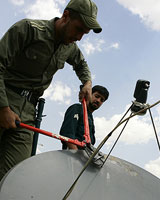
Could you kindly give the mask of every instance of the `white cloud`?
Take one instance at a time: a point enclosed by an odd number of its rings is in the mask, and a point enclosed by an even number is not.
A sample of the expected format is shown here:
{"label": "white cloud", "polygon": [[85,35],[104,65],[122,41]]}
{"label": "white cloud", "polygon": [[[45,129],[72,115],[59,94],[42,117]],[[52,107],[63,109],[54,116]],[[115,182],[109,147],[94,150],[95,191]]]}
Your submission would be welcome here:
{"label": "white cloud", "polygon": [[[130,119],[123,132],[120,138],[119,142],[122,142],[129,145],[136,144],[143,144],[141,143],[147,144],[151,139],[155,139],[155,136],[153,128],[149,114],[147,114],[143,116],[136,116]],[[95,117],[95,120],[96,136],[99,141],[103,140],[106,135],[110,133],[109,132],[113,130],[113,129],[117,124],[121,118],[122,118],[123,114],[118,114],[120,115],[116,115],[112,116],[108,121],[105,117]],[[111,145],[116,139],[120,133],[124,124],[123,124],[118,128],[117,128],[108,141],[108,145]]]}
{"label": "white cloud", "polygon": [[111,44],[106,46],[105,44],[107,43],[102,39],[94,39],[94,40],[90,38],[87,38],[83,40],[80,45],[85,53],[88,55],[95,54],[93,53],[99,52],[103,52],[101,51],[108,49],[106,50],[113,49],[119,49],[119,44],[118,42],[112,43]]}
{"label": "white cloud", "polygon": [[88,38],[86,40],[85,38],[81,44],[82,48],[83,48],[85,53],[88,55],[90,55],[96,52],[96,51],[100,52],[102,51],[102,47],[105,42],[104,40],[100,39],[95,39],[94,41],[90,41],[92,40]]}
{"label": "white cloud", "polygon": [[111,44],[109,48],[119,49],[119,43],[114,43],[112,44]]}
{"label": "white cloud", "polygon": [[151,160],[150,162],[145,165],[145,169],[156,176],[160,178],[160,156],[159,158],[155,160]]}
{"label": "white cloud", "polygon": [[86,53],[87,55],[92,54],[93,54],[95,50],[95,46],[91,43],[87,40],[89,39],[85,40],[84,40],[82,45],[81,45]]}
{"label": "white cloud", "polygon": [[49,98],[51,100],[55,101],[59,103],[64,103],[68,105],[69,105],[71,100],[69,98],[71,95],[71,88],[70,88],[66,85],[65,85],[61,82],[55,82],[53,85],[51,84],[48,89],[44,92],[43,98]]}
{"label": "white cloud", "polygon": [[60,9],[60,5],[65,3],[65,1],[63,0],[62,2],[57,0],[36,0],[36,2],[30,5],[26,8],[25,9],[24,11],[26,15],[26,17],[30,18],[39,19],[50,19],[56,17],[60,17],[62,13],[61,13]]}
{"label": "white cloud", "polygon": [[15,5],[20,6],[24,5],[24,0],[11,0],[11,2]]}
{"label": "white cloud", "polygon": [[139,16],[144,24],[154,30],[159,31],[160,31],[160,1],[158,0],[124,0],[117,0],[118,3],[122,5],[129,10],[134,14]]}
{"label": "white cloud", "polygon": [[54,0],[54,1],[59,3],[60,5],[64,6],[66,4],[67,0]]}

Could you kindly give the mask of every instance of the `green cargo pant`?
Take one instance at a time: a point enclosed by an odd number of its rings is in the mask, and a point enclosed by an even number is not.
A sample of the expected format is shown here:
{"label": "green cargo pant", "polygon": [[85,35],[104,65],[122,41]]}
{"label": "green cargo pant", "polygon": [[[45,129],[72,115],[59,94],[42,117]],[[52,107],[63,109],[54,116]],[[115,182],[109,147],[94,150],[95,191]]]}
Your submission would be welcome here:
{"label": "green cargo pant", "polygon": [[[20,162],[27,158],[31,156],[32,145],[33,139],[33,132],[19,127],[20,128],[12,129],[8,129],[8,130],[0,128],[0,181],[6,173],[13,167]],[[22,122],[30,125],[34,126],[35,118],[35,106],[29,102],[27,101],[25,97],[22,97],[14,92],[8,89],[7,90],[7,95],[10,107],[16,114],[18,114],[21,119]]]}

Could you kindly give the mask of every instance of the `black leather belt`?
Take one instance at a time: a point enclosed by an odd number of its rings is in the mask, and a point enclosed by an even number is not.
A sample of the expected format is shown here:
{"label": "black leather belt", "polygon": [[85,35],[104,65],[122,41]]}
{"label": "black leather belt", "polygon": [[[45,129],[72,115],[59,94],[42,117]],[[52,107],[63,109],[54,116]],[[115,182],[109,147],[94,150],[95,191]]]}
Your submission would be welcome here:
{"label": "black leather belt", "polygon": [[13,91],[23,97],[24,97],[35,106],[36,106],[36,105],[38,101],[38,99],[39,97],[32,92],[32,91],[27,89],[19,88],[6,84],[5,84],[7,88],[11,89]]}

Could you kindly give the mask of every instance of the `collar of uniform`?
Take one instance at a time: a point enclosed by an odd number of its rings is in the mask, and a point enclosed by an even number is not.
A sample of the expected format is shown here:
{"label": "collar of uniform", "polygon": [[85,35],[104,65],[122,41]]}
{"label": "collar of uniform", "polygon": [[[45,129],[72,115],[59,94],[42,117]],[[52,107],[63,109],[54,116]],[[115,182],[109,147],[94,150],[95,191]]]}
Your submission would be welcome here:
{"label": "collar of uniform", "polygon": [[55,42],[55,36],[54,38],[55,34],[55,21],[59,18],[57,17],[54,18],[50,20],[49,19],[48,27],[49,31],[51,35],[50,34],[51,39]]}

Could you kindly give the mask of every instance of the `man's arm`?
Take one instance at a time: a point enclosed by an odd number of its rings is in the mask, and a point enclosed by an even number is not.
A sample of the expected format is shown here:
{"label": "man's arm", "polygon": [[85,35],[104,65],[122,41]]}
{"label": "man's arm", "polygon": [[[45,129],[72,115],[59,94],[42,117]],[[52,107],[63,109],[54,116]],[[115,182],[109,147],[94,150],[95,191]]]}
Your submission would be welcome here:
{"label": "man's arm", "polygon": [[79,100],[81,103],[84,97],[86,100],[87,105],[88,105],[90,100],[91,100],[92,89],[92,85],[91,81],[87,81],[84,85],[82,89],[80,90],[79,95]]}
{"label": "man's arm", "polygon": [[86,61],[82,53],[76,44],[77,43],[75,43],[72,50],[71,54],[67,62],[73,66],[73,70],[75,70],[77,76],[84,86],[81,92],[80,96],[80,100],[81,102],[84,97],[88,103],[91,98],[92,91],[92,87],[91,74],[90,70]]}
{"label": "man's arm", "polygon": [[70,149],[78,150],[78,149],[77,145],[66,142],[66,144],[69,150]]}
{"label": "man's arm", "polygon": [[14,63],[14,59],[18,52],[22,50],[27,42],[28,38],[28,26],[27,21],[23,20],[19,22],[18,22],[10,28],[2,38],[0,41],[0,127],[7,128],[16,128],[15,121],[16,120],[20,120],[16,113],[15,113],[9,108],[9,104],[8,99],[6,94],[6,90],[4,82],[4,75],[7,68],[8,67],[12,67],[13,63]]}

